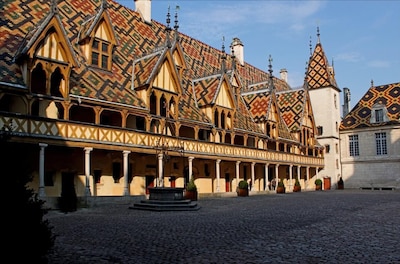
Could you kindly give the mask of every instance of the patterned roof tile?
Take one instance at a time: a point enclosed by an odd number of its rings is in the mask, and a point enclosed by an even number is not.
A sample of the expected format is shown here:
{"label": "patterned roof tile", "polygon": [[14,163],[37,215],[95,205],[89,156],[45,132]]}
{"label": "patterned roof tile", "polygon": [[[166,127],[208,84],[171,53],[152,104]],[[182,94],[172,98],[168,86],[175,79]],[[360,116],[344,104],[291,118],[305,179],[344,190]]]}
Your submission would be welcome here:
{"label": "patterned roof tile", "polygon": [[[382,126],[395,123],[398,124],[400,123],[400,82],[396,83],[388,84],[377,86],[372,86],[354,107],[343,119],[340,126],[340,130],[345,130],[366,127],[373,127]],[[387,111],[388,122],[378,123],[371,123],[370,120],[372,107],[376,104],[380,104],[385,106]]]}

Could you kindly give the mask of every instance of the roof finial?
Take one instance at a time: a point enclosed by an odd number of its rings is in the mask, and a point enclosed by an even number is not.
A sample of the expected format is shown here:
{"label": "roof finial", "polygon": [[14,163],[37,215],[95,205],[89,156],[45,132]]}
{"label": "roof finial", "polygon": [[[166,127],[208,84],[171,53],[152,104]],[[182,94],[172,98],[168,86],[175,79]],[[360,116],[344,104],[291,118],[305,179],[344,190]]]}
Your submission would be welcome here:
{"label": "roof finial", "polygon": [[374,82],[372,78],[371,80],[371,87],[375,86],[374,85]]}
{"label": "roof finial", "polygon": [[51,11],[54,13],[58,13],[57,2],[57,0],[52,0],[51,5]]}
{"label": "roof finial", "polygon": [[103,9],[103,10],[107,8],[107,0],[102,0],[101,9]]}
{"label": "roof finial", "polygon": [[177,11],[181,8],[177,5],[175,8],[175,18],[174,22],[175,22],[174,28],[177,32],[179,28],[178,19],[178,13]]}
{"label": "roof finial", "polygon": [[170,6],[168,6],[168,10],[167,14],[166,25],[167,23],[166,30],[167,46],[170,47],[171,47],[170,38],[170,29],[171,31],[170,24]]}
{"label": "roof finial", "polygon": [[310,36],[309,46],[310,52],[310,57],[312,54],[312,37]]}
{"label": "roof finial", "polygon": [[269,55],[269,60],[268,58],[269,63],[268,68],[269,66],[269,70],[268,70],[270,74],[270,77],[272,77],[273,70],[272,69],[272,62],[273,60],[271,55]]}
{"label": "roof finial", "polygon": [[308,80],[307,76],[308,68],[308,63],[306,60],[305,66],[305,70],[304,85],[304,89],[308,90],[308,85],[307,78]]}
{"label": "roof finial", "polygon": [[317,35],[318,41],[317,39],[318,43],[317,41],[318,45],[320,42],[320,33],[319,26],[317,26]]}
{"label": "roof finial", "polygon": [[223,35],[222,40],[222,58],[221,56],[222,62],[222,69],[221,69],[223,73],[224,73],[226,69],[225,64],[226,57],[225,52],[225,46],[224,44],[225,38]]}

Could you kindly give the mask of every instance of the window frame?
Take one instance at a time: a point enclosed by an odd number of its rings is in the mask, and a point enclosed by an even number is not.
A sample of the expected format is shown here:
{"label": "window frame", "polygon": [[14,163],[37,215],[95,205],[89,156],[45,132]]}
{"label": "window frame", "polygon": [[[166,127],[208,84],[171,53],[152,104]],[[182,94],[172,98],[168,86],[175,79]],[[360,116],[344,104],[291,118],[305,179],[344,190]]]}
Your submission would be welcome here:
{"label": "window frame", "polygon": [[349,135],[349,155],[353,157],[358,156],[360,155],[359,148],[359,140],[358,135]]}
{"label": "window frame", "polygon": [[376,155],[378,156],[387,155],[387,137],[386,132],[378,132],[380,133],[375,133],[375,137]]}

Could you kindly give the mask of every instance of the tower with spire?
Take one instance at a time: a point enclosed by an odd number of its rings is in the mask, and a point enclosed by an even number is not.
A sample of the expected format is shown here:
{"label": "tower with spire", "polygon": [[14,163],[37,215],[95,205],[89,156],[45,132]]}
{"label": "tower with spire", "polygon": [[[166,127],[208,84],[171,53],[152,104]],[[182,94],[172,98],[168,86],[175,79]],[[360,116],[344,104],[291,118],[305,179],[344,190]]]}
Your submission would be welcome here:
{"label": "tower with spire", "polygon": [[341,120],[340,103],[340,90],[336,82],[334,72],[333,66],[330,66],[322,46],[320,39],[319,26],[317,29],[317,41],[313,53],[310,45],[310,51],[311,53],[306,73],[306,84],[310,97],[317,128],[317,140],[325,149],[325,168],[319,172],[320,177],[329,177],[330,179],[332,188],[335,188],[337,182],[341,176],[340,146],[339,135],[339,128]]}

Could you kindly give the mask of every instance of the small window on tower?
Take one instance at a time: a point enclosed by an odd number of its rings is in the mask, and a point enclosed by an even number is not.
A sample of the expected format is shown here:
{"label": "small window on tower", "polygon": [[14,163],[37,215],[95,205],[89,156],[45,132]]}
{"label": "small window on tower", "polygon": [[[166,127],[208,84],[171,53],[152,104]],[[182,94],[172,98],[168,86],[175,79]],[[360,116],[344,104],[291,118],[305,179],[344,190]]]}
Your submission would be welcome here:
{"label": "small window on tower", "polygon": [[323,133],[323,127],[322,126],[318,126],[317,129],[317,131],[318,135],[322,135]]}
{"label": "small window on tower", "polygon": [[326,154],[327,153],[331,152],[330,151],[330,145],[326,144],[328,145],[325,145]]}

